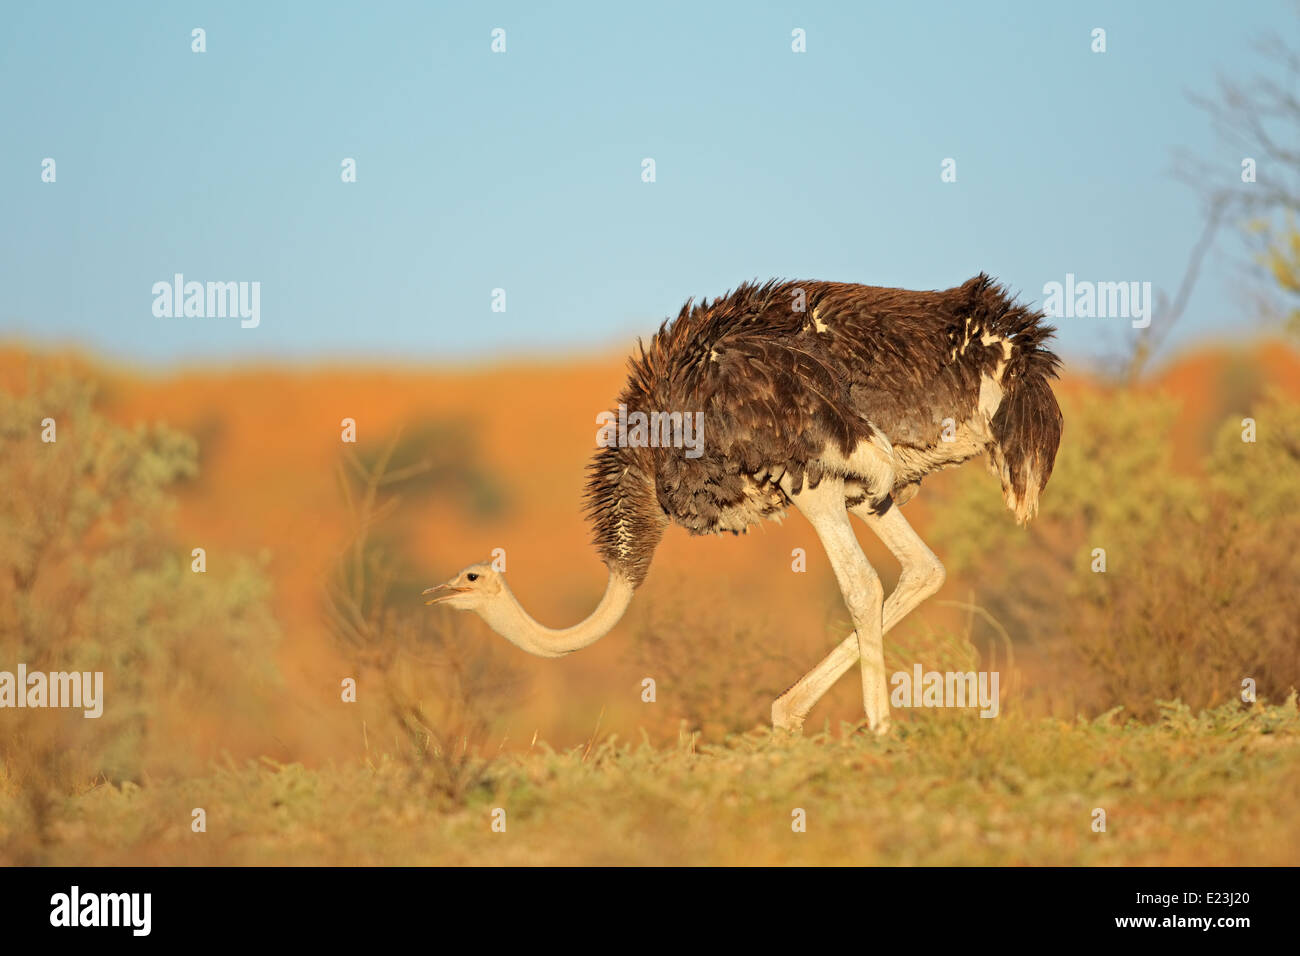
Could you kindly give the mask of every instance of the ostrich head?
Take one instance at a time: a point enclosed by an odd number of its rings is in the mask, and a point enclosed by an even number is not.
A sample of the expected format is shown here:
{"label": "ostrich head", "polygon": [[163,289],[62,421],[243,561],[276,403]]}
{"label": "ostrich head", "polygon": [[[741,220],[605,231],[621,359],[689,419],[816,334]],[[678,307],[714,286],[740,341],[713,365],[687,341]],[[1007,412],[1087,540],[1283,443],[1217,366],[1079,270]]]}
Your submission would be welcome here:
{"label": "ostrich head", "polygon": [[471,610],[481,613],[490,604],[501,599],[507,591],[502,577],[490,564],[478,563],[466,567],[445,583],[427,589],[422,593],[427,596],[426,605],[440,604],[459,610]]}

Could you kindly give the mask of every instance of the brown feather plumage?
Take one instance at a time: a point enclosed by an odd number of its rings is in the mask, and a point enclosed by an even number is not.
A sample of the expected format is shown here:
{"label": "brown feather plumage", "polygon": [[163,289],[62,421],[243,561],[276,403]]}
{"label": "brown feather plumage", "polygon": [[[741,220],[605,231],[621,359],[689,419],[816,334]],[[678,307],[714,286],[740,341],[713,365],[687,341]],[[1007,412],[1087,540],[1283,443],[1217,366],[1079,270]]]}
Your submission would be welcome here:
{"label": "brown feather plumage", "polygon": [[[667,524],[674,520],[692,533],[741,532],[750,521],[780,514],[790,502],[777,481],[788,473],[795,493],[806,483],[814,487],[832,470],[822,456],[831,447],[845,458],[879,430],[895,448],[939,455],[945,418],[964,423],[977,411],[981,379],[1002,367],[1003,398],[992,421],[989,457],[1019,518],[1027,518],[1051,472],[1061,433],[1061,416],[1050,386],[1060,361],[1044,344],[1054,332],[1040,313],[1020,305],[983,273],[952,290],[920,291],[815,281],[748,283],[714,301],[690,302],[629,360],[629,381],[618,401],[632,411],[704,412],[703,455],[689,459],[680,448],[601,447],[588,468],[587,509],[602,560],[640,585]],[[894,486],[864,492],[879,503],[909,499],[926,470],[958,463],[959,459],[896,475]],[[796,310],[796,290],[803,290],[804,310]]]}

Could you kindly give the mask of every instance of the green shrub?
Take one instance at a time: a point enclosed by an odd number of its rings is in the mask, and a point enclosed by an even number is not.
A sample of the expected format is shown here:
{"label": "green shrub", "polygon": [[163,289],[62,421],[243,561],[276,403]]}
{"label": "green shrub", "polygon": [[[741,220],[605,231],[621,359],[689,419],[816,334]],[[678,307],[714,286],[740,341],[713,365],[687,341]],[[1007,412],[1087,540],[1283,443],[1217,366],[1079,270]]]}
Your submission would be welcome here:
{"label": "green shrub", "polygon": [[[965,573],[978,586],[978,600],[1005,622],[1016,637],[1045,647],[1060,669],[1054,680],[1071,689],[1076,707],[1100,712],[1121,704],[1143,718],[1156,716],[1154,700],[1178,698],[1196,709],[1239,698],[1244,678],[1255,680],[1258,695],[1278,700],[1300,683],[1300,563],[1294,544],[1300,527],[1300,406],[1273,395],[1255,408],[1257,441],[1243,442],[1241,416],[1225,422],[1200,474],[1175,469],[1171,433],[1178,409],[1170,400],[1140,391],[1116,389],[1064,402],[1066,432],[1038,521],[1022,531],[1006,518],[995,490],[974,468],[958,476],[931,535],[952,570]],[[1104,550],[1105,572],[1100,567],[1096,549]]]}
{"label": "green shrub", "polygon": [[[197,726],[236,739],[257,732],[262,707],[277,679],[272,655],[279,633],[267,605],[269,589],[262,571],[245,561],[208,550],[206,574],[191,571],[191,547],[203,542],[178,544],[171,530],[171,488],[197,474],[197,446],[191,438],[164,426],[125,428],[106,419],[94,409],[94,388],[71,373],[37,368],[24,395],[0,391],[0,615],[0,670],[103,672],[103,715],[87,720],[81,710],[17,709],[0,711],[0,786],[23,794],[32,817],[32,842],[9,852],[26,859],[44,839],[61,797],[105,780],[118,781],[197,770],[204,755],[193,739]],[[56,441],[42,441],[45,419],[53,419]]]}

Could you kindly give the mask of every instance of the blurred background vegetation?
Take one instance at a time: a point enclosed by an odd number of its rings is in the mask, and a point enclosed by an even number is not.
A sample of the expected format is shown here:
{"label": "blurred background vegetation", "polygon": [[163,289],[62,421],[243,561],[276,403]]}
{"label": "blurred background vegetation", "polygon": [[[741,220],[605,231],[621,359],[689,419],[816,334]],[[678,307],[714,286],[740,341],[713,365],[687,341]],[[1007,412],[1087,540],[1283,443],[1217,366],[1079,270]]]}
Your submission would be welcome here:
{"label": "blurred background vegetation", "polygon": [[[211,723],[234,735],[264,736],[257,731],[279,679],[274,656],[279,628],[266,602],[270,584],[256,561],[212,555],[206,573],[191,572],[191,549],[172,534],[173,489],[196,474],[197,446],[191,438],[164,426],[122,428],[95,411],[93,386],[67,371],[32,370],[27,392],[0,392],[0,625],[0,667],[13,673],[21,661],[31,671],[103,671],[104,716],[85,720],[80,710],[6,710],[0,723],[0,779],[24,798],[27,820],[8,830],[9,852],[21,862],[48,840],[53,809],[61,798],[100,783],[140,782],[154,774],[195,773],[206,765],[195,753],[192,737]],[[41,441],[44,419],[53,419],[55,442]]]}
{"label": "blurred background vegetation", "polygon": [[[1222,422],[1210,453],[1193,470],[1176,469],[1171,434],[1178,406],[1167,398],[1123,390],[1101,390],[1072,397],[1062,408],[1069,429],[1039,517],[1026,534],[1002,521],[980,475],[963,472],[942,505],[946,518],[930,535],[955,572],[975,581],[977,599],[1004,623],[1017,641],[1039,645],[1055,665],[1037,689],[1063,714],[1079,710],[1097,713],[1121,705],[1142,718],[1154,716],[1158,700],[1179,699],[1198,709],[1239,697],[1243,677],[1255,678],[1259,693],[1278,701],[1300,682],[1300,592],[1281,583],[1300,580],[1300,559],[1294,546],[1300,524],[1300,405],[1276,393]],[[1256,441],[1243,442],[1248,417],[1255,423]]]}

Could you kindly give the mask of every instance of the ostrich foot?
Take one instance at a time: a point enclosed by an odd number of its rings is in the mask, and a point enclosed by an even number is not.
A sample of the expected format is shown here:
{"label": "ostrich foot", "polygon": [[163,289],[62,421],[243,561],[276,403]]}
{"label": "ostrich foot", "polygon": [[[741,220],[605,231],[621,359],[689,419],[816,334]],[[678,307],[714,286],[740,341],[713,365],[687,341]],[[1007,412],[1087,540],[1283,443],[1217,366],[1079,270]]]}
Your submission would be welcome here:
{"label": "ostrich foot", "polygon": [[793,712],[784,698],[779,698],[773,703],[771,713],[774,730],[785,731],[791,734],[801,734],[804,721],[804,717]]}
{"label": "ostrich foot", "polygon": [[891,725],[890,718],[887,716],[882,719],[874,720],[867,718],[861,720],[856,724],[855,731],[858,733],[867,734],[879,738],[885,738],[890,735]]}

